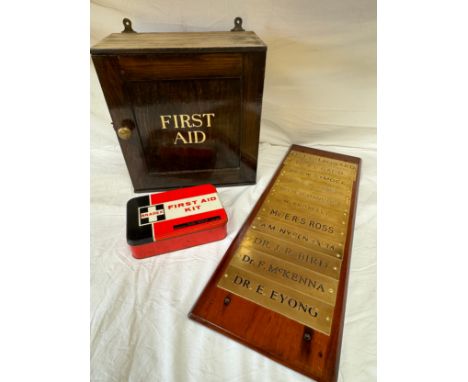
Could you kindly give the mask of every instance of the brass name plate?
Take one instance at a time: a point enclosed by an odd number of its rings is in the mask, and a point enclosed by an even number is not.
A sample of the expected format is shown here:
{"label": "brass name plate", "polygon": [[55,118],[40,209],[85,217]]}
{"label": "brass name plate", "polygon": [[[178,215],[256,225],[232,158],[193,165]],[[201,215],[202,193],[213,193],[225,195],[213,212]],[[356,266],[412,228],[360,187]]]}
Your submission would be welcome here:
{"label": "brass name plate", "polygon": [[246,246],[239,249],[230,262],[230,266],[243,269],[250,272],[267,279],[275,281],[296,290],[296,291],[307,294],[324,301],[330,304],[334,304],[336,297],[336,293],[338,281],[329,277],[294,264],[286,262],[284,260],[271,255],[253,250],[250,246]]}
{"label": "brass name plate", "polygon": [[316,218],[311,214],[282,207],[272,206],[269,203],[263,207],[256,217],[257,222],[265,221],[270,222],[276,221],[282,223],[287,224],[295,228],[298,227],[327,238],[336,242],[344,242],[346,235],[346,220],[334,221],[328,221],[321,218]]}
{"label": "brass name plate", "polygon": [[347,242],[352,193],[357,174],[357,166],[352,163],[292,149],[285,159],[279,173],[251,221],[236,250],[217,282],[218,287],[273,311],[327,335],[331,333],[344,252]]}
{"label": "brass name plate", "polygon": [[311,171],[308,170],[300,167],[304,167],[295,162],[287,162],[290,164],[295,164],[295,168],[288,168],[288,171],[284,170],[280,175],[285,177],[289,175],[291,177],[295,177],[299,180],[309,181],[314,179],[318,184],[331,185],[341,187],[348,191],[350,186],[351,188],[354,181],[356,175],[343,175],[343,176],[326,173]]}
{"label": "brass name plate", "polygon": [[325,208],[318,204],[312,204],[306,201],[297,198],[293,198],[286,194],[275,193],[274,195],[273,192],[263,206],[273,207],[279,205],[277,204],[282,204],[286,207],[292,211],[300,211],[304,213],[310,214],[310,216],[318,219],[322,219],[330,221],[343,222],[346,226],[348,218],[347,212],[334,210],[330,208]]}
{"label": "brass name plate", "polygon": [[339,278],[341,266],[341,261],[337,258],[315,251],[309,249],[300,245],[268,235],[258,231],[250,230],[244,238],[243,244],[250,246],[253,250],[265,253],[274,254],[274,256],[289,262],[326,275],[335,279]]}
{"label": "brass name plate", "polygon": [[343,198],[335,195],[331,196],[320,192],[316,189],[312,192],[308,189],[304,189],[304,186],[299,189],[293,185],[289,185],[284,182],[280,187],[273,188],[269,195],[285,194],[291,198],[297,200],[301,200],[305,202],[313,203],[313,205],[323,206],[337,210],[346,212],[348,211],[351,199],[350,197],[345,197]]}
{"label": "brass name plate", "polygon": [[357,168],[357,164],[351,163],[337,159],[330,158],[322,156],[299,151],[295,150],[292,150],[286,159],[287,162],[292,161],[298,161],[302,165],[308,166],[309,165],[313,165],[315,170],[323,167],[327,169],[323,172],[334,171],[342,171],[341,174],[347,173],[356,176]]}
{"label": "brass name plate", "polygon": [[217,285],[239,296],[263,306],[294,320],[325,333],[329,332],[332,318],[333,306],[288,287],[278,282],[264,278],[255,273],[249,272],[242,268],[238,268],[233,266],[229,266],[221,280]]}
{"label": "brass name plate", "polygon": [[299,244],[307,248],[339,258],[342,258],[344,251],[344,246],[342,243],[333,241],[323,237],[317,232],[314,234],[305,228],[296,227],[276,221],[263,219],[255,219],[255,223],[248,229],[266,233],[283,240],[290,242]]}

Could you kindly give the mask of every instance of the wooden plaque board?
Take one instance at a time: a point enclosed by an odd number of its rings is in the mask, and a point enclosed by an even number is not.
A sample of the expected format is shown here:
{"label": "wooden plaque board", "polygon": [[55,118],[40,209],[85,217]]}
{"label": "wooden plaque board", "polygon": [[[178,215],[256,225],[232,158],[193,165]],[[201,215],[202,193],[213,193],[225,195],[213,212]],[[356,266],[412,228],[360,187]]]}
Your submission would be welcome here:
{"label": "wooden plaque board", "polygon": [[293,145],[268,186],[236,237],[190,313],[189,317],[261,353],[278,362],[320,382],[337,381],[345,308],[346,294],[361,162],[359,158]]}

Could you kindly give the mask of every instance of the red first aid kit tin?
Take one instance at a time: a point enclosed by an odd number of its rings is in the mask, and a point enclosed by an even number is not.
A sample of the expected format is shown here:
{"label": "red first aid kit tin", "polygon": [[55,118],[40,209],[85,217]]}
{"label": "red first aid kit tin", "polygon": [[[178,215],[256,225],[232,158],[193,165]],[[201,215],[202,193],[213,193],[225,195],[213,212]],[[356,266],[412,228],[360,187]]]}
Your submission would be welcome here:
{"label": "red first aid kit tin", "polygon": [[222,206],[216,188],[210,184],[185,188],[133,198],[127,202],[127,241],[134,257],[140,259],[222,239],[226,237],[227,214]]}

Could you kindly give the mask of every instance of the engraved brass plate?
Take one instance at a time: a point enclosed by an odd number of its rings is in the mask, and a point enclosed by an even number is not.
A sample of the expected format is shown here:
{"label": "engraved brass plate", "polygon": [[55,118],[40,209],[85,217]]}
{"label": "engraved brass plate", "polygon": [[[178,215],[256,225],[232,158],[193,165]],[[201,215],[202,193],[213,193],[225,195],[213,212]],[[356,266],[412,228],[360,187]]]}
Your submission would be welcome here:
{"label": "engraved brass plate", "polygon": [[289,154],[287,160],[295,160],[300,161],[304,165],[312,165],[316,168],[323,165],[336,170],[338,169],[352,174],[356,174],[357,169],[357,165],[352,163],[347,162],[318,155],[301,152],[296,150],[292,150]]}
{"label": "engraved brass plate", "polygon": [[333,256],[333,257],[342,258],[344,251],[344,247],[343,243],[333,241],[323,237],[316,233],[315,236],[313,233],[306,229],[295,227],[275,221],[272,219],[269,221],[256,219],[256,222],[251,227],[252,230],[266,233],[272,235],[277,238],[290,242],[299,244],[309,249]]}
{"label": "engraved brass plate", "polygon": [[271,254],[276,257],[295,264],[331,277],[335,279],[339,278],[341,266],[341,260],[309,249],[300,245],[272,236],[256,231],[250,230],[245,237],[243,243],[249,245],[253,250]]}
{"label": "engraved brass plate", "polygon": [[217,283],[218,287],[230,292],[323,333],[330,335],[348,232],[351,198],[357,174],[357,165],[348,162],[294,150],[291,150],[263,202],[258,209],[241,241]]}
{"label": "engraved brass plate", "polygon": [[299,187],[301,188],[305,187],[313,191],[328,194],[338,198],[349,197],[351,194],[351,189],[349,188],[338,187],[333,185],[325,184],[317,181],[313,179],[302,179],[295,176],[291,173],[287,172],[275,182],[275,189],[281,189],[281,187],[285,182],[288,186]]}
{"label": "engraved brass plate", "polygon": [[348,213],[343,211],[337,211],[330,208],[325,208],[318,204],[312,204],[284,194],[276,193],[275,194],[271,194],[262,207],[273,207],[280,204],[292,211],[306,213],[312,217],[340,223],[346,226],[348,219]]}
{"label": "engraved brass plate", "polygon": [[264,278],[248,271],[231,266],[229,266],[224,274],[219,281],[218,286],[246,299],[284,315],[307,326],[312,327],[324,333],[329,334],[331,326],[333,311],[333,306],[314,298],[296,291],[275,281]]}
{"label": "engraved brass plate", "polygon": [[341,198],[336,196],[332,196],[318,192],[316,190],[312,191],[308,189],[303,189],[303,187],[297,188],[292,185],[288,185],[285,183],[279,188],[273,188],[269,195],[284,194],[292,198],[334,209],[341,211],[347,212],[349,208],[350,201],[350,197]]}
{"label": "engraved brass plate", "polygon": [[347,178],[343,178],[339,176],[331,175],[313,171],[309,171],[298,168],[288,168],[287,172],[286,169],[280,173],[280,179],[287,177],[295,178],[300,181],[314,181],[320,184],[332,186],[340,188],[349,191],[354,181],[354,177]]}
{"label": "engraved brass plate", "polygon": [[316,219],[312,216],[303,212],[295,212],[283,207],[268,207],[266,206],[260,210],[256,217],[256,223],[263,221],[276,221],[290,225],[293,227],[299,227],[308,231],[330,239],[337,242],[343,242],[346,235],[345,229],[346,221],[333,222],[329,222],[322,219]]}
{"label": "engraved brass plate", "polygon": [[300,158],[294,158],[290,156],[285,159],[285,164],[289,166],[294,166],[295,169],[299,170],[303,170],[302,176],[306,176],[310,172],[314,172],[326,175],[337,177],[344,180],[348,179],[352,181],[356,179],[357,174],[356,169],[338,167],[332,166],[334,165],[320,163],[313,161],[304,160]]}
{"label": "engraved brass plate", "polygon": [[338,281],[329,277],[316,272],[311,271],[303,267],[287,262],[280,258],[253,250],[251,246],[246,243],[236,253],[231,260],[230,265],[259,275],[270,280],[274,280],[299,292],[307,294],[322,300],[330,304],[335,304]]}

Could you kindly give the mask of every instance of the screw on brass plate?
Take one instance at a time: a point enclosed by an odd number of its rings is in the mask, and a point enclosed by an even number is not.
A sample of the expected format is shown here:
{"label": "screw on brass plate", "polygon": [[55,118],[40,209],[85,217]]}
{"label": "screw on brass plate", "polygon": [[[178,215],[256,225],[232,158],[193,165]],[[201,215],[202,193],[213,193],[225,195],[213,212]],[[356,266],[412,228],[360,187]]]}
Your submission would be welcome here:
{"label": "screw on brass plate", "polygon": [[309,332],[305,332],[303,337],[304,341],[309,342],[311,341],[312,337],[310,333]]}
{"label": "screw on brass plate", "polygon": [[228,296],[226,297],[225,297],[223,302],[226,306],[230,304],[231,300],[229,296]]}
{"label": "screw on brass plate", "polygon": [[337,258],[341,258],[341,256],[338,252],[336,255]]}
{"label": "screw on brass plate", "polygon": [[329,293],[333,293],[334,291],[331,287],[328,291]]}
{"label": "screw on brass plate", "polygon": [[338,269],[335,265],[333,268],[334,271],[337,271]]}
{"label": "screw on brass plate", "polygon": [[330,321],[330,317],[327,316],[326,319],[326,321]]}

